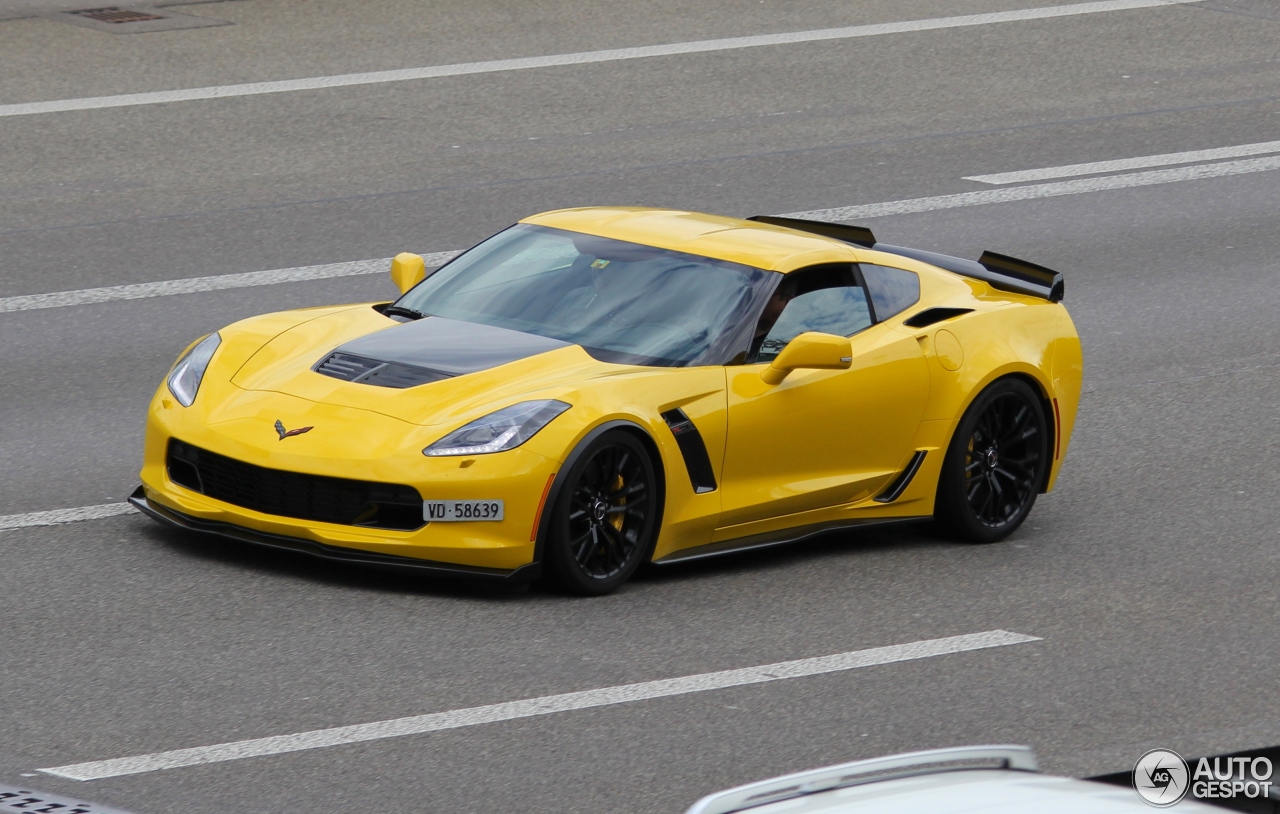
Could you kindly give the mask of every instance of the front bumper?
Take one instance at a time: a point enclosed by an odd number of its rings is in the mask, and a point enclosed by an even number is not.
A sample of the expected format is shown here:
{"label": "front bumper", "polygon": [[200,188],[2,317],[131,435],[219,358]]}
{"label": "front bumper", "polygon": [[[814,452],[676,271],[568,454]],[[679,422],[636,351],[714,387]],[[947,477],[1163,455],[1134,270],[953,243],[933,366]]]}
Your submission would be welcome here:
{"label": "front bumper", "polygon": [[289,536],[264,532],[224,522],[207,520],[188,515],[148,499],[144,487],[140,485],[128,499],[129,503],[146,515],[167,525],[228,538],[264,547],[301,553],[327,560],[350,563],[379,569],[410,573],[493,579],[509,582],[523,582],[540,577],[540,563],[532,563],[510,570],[453,564],[340,547]]}
{"label": "front bumper", "polygon": [[[492,575],[508,575],[536,562],[536,523],[546,486],[560,464],[524,446],[497,454],[463,458],[430,458],[420,452],[442,432],[441,428],[412,425],[377,413],[315,403],[283,394],[241,392],[208,380],[192,408],[179,408],[161,385],[148,417],[141,481],[147,504],[205,525],[201,529],[232,527],[270,540],[296,540],[313,550],[351,552],[351,557],[394,562],[405,559]],[[288,473],[409,486],[425,500],[505,500],[505,520],[494,522],[432,522],[414,530],[356,525],[270,513],[226,502],[175,481],[168,470],[167,450],[172,439],[245,464]],[[279,416],[288,427],[314,425],[312,432],[281,440],[272,426]]]}

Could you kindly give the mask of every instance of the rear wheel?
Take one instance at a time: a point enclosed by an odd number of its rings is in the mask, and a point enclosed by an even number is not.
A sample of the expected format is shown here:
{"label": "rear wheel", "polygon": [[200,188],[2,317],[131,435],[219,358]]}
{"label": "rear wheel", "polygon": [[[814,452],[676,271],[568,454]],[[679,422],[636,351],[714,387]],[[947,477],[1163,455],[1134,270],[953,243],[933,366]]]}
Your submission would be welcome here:
{"label": "rear wheel", "polygon": [[938,484],[935,517],[945,533],[962,541],[985,543],[998,541],[1008,536],[1023,522],[1033,506],[1048,465],[1048,427],[1038,396],[1027,382],[1011,378],[999,380],[983,391],[964,414],[950,443]]}
{"label": "rear wheel", "polygon": [[616,589],[631,576],[642,561],[650,555],[659,527],[658,504],[659,496],[653,463],[643,445],[631,433],[616,430],[605,433],[590,443],[570,469],[554,508],[544,559],[553,580],[566,591],[582,595],[603,595]]}

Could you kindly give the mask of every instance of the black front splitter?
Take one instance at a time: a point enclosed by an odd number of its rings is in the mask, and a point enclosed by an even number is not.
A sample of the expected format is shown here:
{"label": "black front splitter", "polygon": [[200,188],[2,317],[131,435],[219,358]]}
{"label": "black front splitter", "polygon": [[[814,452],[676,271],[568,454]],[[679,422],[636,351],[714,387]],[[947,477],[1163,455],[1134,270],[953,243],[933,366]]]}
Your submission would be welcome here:
{"label": "black front splitter", "polygon": [[299,538],[262,532],[228,523],[207,520],[190,516],[146,499],[144,488],[140,485],[128,499],[129,503],[146,515],[169,526],[215,535],[259,546],[305,554],[323,559],[412,574],[475,578],[513,583],[527,582],[540,576],[541,566],[535,562],[510,571],[438,562],[338,547]]}

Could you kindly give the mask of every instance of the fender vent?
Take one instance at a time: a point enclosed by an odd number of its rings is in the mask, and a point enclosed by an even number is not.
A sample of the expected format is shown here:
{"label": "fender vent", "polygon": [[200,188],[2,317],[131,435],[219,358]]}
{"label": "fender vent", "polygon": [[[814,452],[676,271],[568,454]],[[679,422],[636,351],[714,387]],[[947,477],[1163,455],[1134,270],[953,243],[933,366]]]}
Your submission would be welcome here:
{"label": "fender vent", "polygon": [[714,473],[705,444],[696,426],[682,410],[678,408],[661,413],[676,440],[684,461],[695,493],[701,494],[713,491],[717,488]]}
{"label": "fender vent", "polygon": [[314,367],[315,372],[340,380],[398,389],[404,389],[452,377],[443,372],[396,363],[389,363],[343,353],[334,352]]}

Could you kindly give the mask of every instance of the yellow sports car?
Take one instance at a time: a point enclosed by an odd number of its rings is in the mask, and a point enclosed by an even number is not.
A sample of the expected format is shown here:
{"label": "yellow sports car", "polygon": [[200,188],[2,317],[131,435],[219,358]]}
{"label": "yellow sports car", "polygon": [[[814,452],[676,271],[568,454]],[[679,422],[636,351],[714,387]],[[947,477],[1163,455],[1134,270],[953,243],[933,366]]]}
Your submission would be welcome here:
{"label": "yellow sports car", "polygon": [[992,252],[972,261],[879,243],[865,227],[761,216],[745,220],[679,211],[621,207],[571,209],[535,215],[486,240],[427,276],[420,256],[401,254],[390,271],[403,296],[394,302],[295,310],[243,320],[194,343],[181,356],[150,403],[141,486],[130,500],[144,513],[173,525],[352,563],[523,581],[545,576],[569,592],[598,595],[616,589],[645,561],[664,564],[785,542],[828,529],[932,517],[956,539],[997,541],[1016,529],[1059,472],[1077,410],[1083,368],[1079,339],[1064,306],[1061,274]]}

